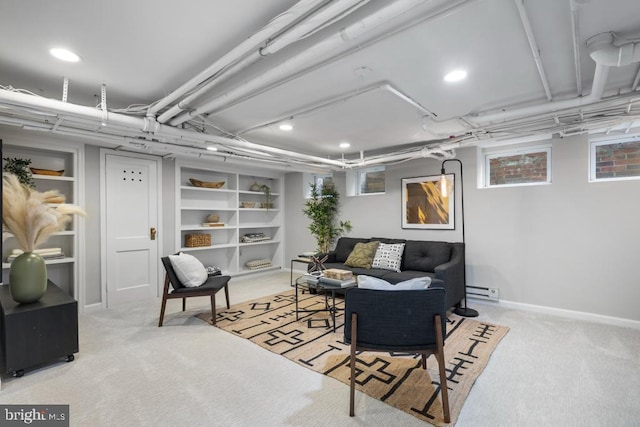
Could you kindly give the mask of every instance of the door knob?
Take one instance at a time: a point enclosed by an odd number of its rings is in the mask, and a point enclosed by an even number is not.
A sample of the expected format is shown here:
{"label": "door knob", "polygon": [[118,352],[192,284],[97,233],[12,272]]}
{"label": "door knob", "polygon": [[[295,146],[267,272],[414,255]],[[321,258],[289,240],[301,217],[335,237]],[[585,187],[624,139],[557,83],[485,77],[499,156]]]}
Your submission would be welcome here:
{"label": "door knob", "polygon": [[150,228],[150,238],[151,240],[155,240],[156,238],[156,232],[157,234],[156,228],[152,228],[154,227]]}

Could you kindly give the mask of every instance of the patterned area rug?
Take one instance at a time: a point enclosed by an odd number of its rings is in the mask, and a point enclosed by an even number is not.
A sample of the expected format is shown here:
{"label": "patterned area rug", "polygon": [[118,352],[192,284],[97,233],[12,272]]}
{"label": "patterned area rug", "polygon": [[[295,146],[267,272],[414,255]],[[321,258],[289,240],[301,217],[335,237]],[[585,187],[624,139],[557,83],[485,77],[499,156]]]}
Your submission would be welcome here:
{"label": "patterned area rug", "polygon": [[[343,343],[344,312],[339,311],[336,317],[336,332],[333,332],[332,322],[328,312],[300,313],[300,320],[296,321],[295,292],[293,290],[234,305],[228,310],[217,312],[217,327],[236,335],[248,339],[260,346],[313,370],[349,384],[349,346]],[[365,352],[358,356],[356,387],[362,392],[434,425],[444,425],[439,389],[438,365],[433,355],[429,357],[426,371],[420,368],[420,358],[414,355]],[[452,424],[456,421],[465,400],[473,384],[486,365],[492,352],[507,332],[508,328],[465,318],[452,314],[447,321],[447,337],[445,341],[445,355]],[[321,308],[325,305],[325,296],[304,293],[299,296],[299,309],[310,310]],[[339,296],[336,300],[336,308],[343,308],[345,302]],[[198,315],[202,319],[210,322],[210,312]],[[348,400],[345,400],[345,413],[348,413]]]}

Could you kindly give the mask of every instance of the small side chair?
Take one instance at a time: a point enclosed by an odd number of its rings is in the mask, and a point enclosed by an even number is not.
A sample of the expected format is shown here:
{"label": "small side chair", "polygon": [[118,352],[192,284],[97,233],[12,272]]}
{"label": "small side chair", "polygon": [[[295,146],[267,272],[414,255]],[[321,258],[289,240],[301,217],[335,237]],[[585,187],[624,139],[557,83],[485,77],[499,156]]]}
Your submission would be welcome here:
{"label": "small side chair", "polygon": [[426,370],[426,361],[429,354],[434,354],[439,366],[440,388],[445,422],[450,423],[450,416],[444,356],[444,335],[446,316],[446,294],[444,288],[431,288],[423,290],[389,291],[353,288],[345,292],[345,328],[344,332],[345,342],[350,344],[350,416],[354,416],[354,407],[356,364],[356,352],[369,351],[400,352],[422,354],[422,368]]}
{"label": "small side chair", "polygon": [[[170,261],[169,257],[162,257],[161,259],[166,272],[165,277],[160,317],[158,326],[162,327],[167,300],[178,298],[182,298],[182,311],[186,311],[186,298],[193,297],[210,296],[211,300],[212,320],[212,324],[216,325],[216,307],[215,294],[222,289],[224,289],[226,301],[226,307],[230,308],[229,301],[228,284],[230,276],[219,275],[217,276],[210,276],[202,285],[195,287],[186,287],[180,282]],[[173,290],[168,289],[171,283]]]}

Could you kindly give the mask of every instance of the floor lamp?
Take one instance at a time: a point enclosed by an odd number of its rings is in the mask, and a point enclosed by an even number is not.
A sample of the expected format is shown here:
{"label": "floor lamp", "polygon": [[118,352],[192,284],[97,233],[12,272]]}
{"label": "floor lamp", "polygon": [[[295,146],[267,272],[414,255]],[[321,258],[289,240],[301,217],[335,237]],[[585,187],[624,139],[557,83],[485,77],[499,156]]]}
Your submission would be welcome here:
{"label": "floor lamp", "polygon": [[[440,189],[444,196],[447,194],[447,182],[445,172],[445,163],[452,161],[458,162],[460,166],[460,178],[461,200],[461,206],[462,240],[463,244],[465,245],[463,250],[466,254],[465,230],[464,209],[464,194],[463,189],[464,185],[463,178],[463,163],[458,159],[445,159],[441,165],[441,170]],[[463,270],[464,298],[464,307],[456,307],[454,311],[457,314],[464,317],[477,317],[479,314],[477,310],[468,307],[467,300],[466,277],[466,264]],[[465,257],[465,265],[466,263],[466,255]]]}

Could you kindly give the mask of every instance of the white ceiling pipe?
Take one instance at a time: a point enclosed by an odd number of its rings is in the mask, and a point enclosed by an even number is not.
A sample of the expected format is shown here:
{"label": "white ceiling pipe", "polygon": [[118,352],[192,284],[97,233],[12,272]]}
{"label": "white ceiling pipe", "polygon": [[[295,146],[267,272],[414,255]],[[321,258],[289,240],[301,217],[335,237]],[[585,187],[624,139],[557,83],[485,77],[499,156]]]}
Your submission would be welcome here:
{"label": "white ceiling pipe", "polygon": [[367,32],[409,11],[413,8],[430,0],[399,0],[356,22],[329,36],[306,50],[237,87],[220,96],[209,101],[192,111],[182,113],[171,121],[171,125],[175,126],[185,122],[196,116],[211,112],[248,94],[254,93],[286,76],[290,75],[303,68],[320,62],[328,55],[334,55],[339,47],[361,36]]}
{"label": "white ceiling pipe", "polygon": [[603,94],[609,67],[629,65],[640,61],[640,42],[628,43],[619,46],[613,45],[614,37],[612,33],[602,33],[590,38],[587,42],[591,57],[596,63],[591,92],[587,96],[531,106],[513,110],[487,114],[480,114],[470,118],[475,122],[481,124],[504,121],[518,117],[524,117],[566,109],[584,106],[599,101]]}
{"label": "white ceiling pipe", "polygon": [[598,64],[606,65],[612,67],[617,67],[629,65],[633,63],[640,62],[640,42],[630,42],[619,45],[614,45],[614,35],[609,32],[596,35],[587,40],[587,45],[590,55],[594,61]]}
{"label": "white ceiling pipe", "polygon": [[304,109],[280,117],[269,122],[253,126],[249,128],[238,131],[236,135],[241,135],[274,125],[283,121],[293,119],[304,116],[321,109],[327,108],[333,105],[341,103],[364,94],[378,90],[383,90],[388,92],[414,107],[422,114],[433,118],[435,115],[410,97],[392,86],[387,82],[383,83],[379,83],[352,91],[327,100],[312,104]]}
{"label": "white ceiling pipe", "polygon": [[335,3],[328,6],[315,13],[275,40],[259,50],[263,56],[275,53],[292,43],[307,37],[339,19],[363,6],[371,0],[348,0]]}
{"label": "white ceiling pipe", "polygon": [[477,124],[485,124],[497,122],[503,122],[511,119],[530,116],[540,114],[555,112],[561,110],[583,106],[597,101],[601,98],[608,73],[608,67],[600,64],[596,64],[591,92],[589,95],[570,99],[529,106],[506,111],[501,111],[496,113],[480,114],[473,116],[466,116],[467,119]]}
{"label": "white ceiling pipe", "polygon": [[[293,158],[311,162],[331,165],[340,167],[344,166],[343,162],[310,155],[303,154],[240,140],[188,131],[160,124],[147,118],[133,117],[115,113],[109,113],[106,121],[107,127],[111,125],[117,125],[130,130],[142,132],[147,136],[153,135],[162,138],[182,139],[204,143],[218,143],[238,146],[250,149],[259,150],[285,157]],[[65,103],[57,100],[19,93],[0,89],[0,105],[7,105],[22,108],[42,109],[47,112],[53,112],[67,116],[68,120],[74,117],[82,119],[92,119],[98,127],[104,119],[102,111],[94,108]]]}
{"label": "white ceiling pipe", "polygon": [[322,5],[327,0],[301,0],[292,7],[272,20],[258,32],[248,38],[235,48],[194,77],[162,99],[158,101],[148,109],[147,116],[155,116],[159,111],[178,99],[217,73],[225,67],[233,63],[256,49],[261,43],[277,34],[299,19]]}
{"label": "white ceiling pipe", "polygon": [[576,76],[577,92],[578,96],[582,95],[581,57],[580,53],[579,32],[579,23],[578,6],[576,0],[570,0],[571,15],[572,37],[574,56],[574,63]]}
{"label": "white ceiling pipe", "polygon": [[[303,21],[299,24],[295,24],[292,28],[284,30],[284,33],[275,35],[273,40],[267,43],[266,48],[260,48],[256,47],[252,50],[246,53],[242,58],[238,58],[231,62],[227,62],[229,66],[221,66],[217,72],[210,75],[211,78],[205,83],[162,114],[158,116],[157,121],[161,123],[165,123],[188,108],[193,101],[207,92],[216,85],[261,59],[267,54],[275,52],[299,40],[301,35],[309,32],[311,29],[305,26],[309,18],[303,17]],[[338,2],[326,7],[319,7],[312,11],[319,10],[313,17],[324,23],[331,21],[346,10],[350,13],[369,1],[370,0],[339,0]],[[277,44],[277,49],[273,50],[263,50]],[[320,23],[314,21],[313,27],[317,27]],[[216,63],[223,64],[224,57]],[[303,31],[298,31],[299,27],[303,27]],[[232,52],[239,48],[234,48]]]}
{"label": "white ceiling pipe", "polygon": [[523,0],[514,0],[529,44],[536,67],[538,71],[540,79],[548,101],[552,100],[551,91],[549,85],[539,52],[526,10]]}

